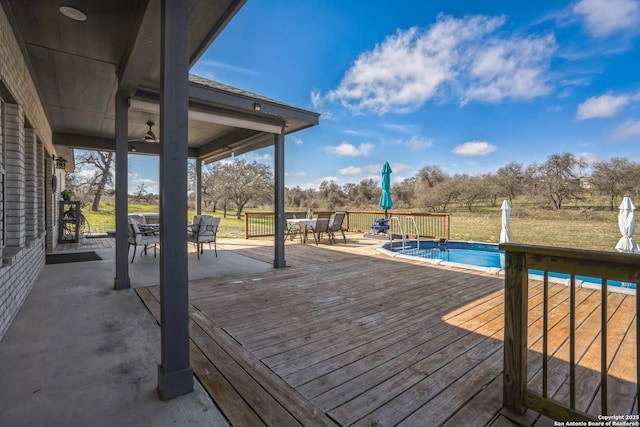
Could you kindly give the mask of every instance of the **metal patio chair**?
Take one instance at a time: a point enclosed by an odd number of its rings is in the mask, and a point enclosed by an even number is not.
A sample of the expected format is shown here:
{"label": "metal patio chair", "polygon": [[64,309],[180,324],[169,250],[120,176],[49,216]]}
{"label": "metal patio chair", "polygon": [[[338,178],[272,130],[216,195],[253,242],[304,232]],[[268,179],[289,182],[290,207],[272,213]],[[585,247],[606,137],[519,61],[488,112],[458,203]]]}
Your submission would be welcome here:
{"label": "metal patio chair", "polygon": [[196,245],[198,259],[200,259],[200,255],[203,254],[204,248],[204,244],[208,243],[210,249],[213,242],[215,255],[217,258],[217,248],[216,239],[218,226],[220,222],[220,218],[209,215],[202,215],[200,216],[195,216],[194,221],[191,227],[192,231],[188,236],[188,241]]}

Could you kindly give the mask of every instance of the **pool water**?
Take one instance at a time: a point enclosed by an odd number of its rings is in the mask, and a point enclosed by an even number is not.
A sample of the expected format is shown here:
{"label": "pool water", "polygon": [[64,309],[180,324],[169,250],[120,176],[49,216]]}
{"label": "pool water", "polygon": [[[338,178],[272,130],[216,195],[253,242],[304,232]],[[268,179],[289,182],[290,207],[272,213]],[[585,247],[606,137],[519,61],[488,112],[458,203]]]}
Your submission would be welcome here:
{"label": "pool water", "polygon": [[[456,241],[448,241],[444,244],[433,240],[421,241],[418,248],[417,241],[406,241],[404,249],[401,241],[395,241],[392,245],[388,243],[382,246],[388,250],[405,255],[452,263],[499,270],[504,269],[504,251],[500,250],[496,244]],[[608,281],[608,286],[632,289],[636,290],[636,284],[616,281]],[[576,280],[602,286],[602,280],[597,278],[582,276],[576,276]],[[570,279],[569,274],[550,272],[549,277],[560,279]],[[535,270],[529,270],[529,274],[542,276],[544,272]]]}

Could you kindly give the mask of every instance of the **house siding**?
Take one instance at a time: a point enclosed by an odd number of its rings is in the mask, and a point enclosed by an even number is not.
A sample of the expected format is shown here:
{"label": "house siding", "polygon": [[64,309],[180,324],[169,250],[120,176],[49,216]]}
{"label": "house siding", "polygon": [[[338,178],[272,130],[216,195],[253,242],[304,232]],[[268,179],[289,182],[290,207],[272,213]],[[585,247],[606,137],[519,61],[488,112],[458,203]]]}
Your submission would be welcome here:
{"label": "house siding", "polygon": [[[52,142],[52,131],[47,119],[44,109],[12,28],[3,8],[0,6],[0,76],[1,94],[6,106],[5,114],[6,120],[4,146],[6,151],[4,192],[0,196],[0,200],[6,201],[3,216],[6,247],[0,247],[0,341],[45,267],[46,251],[52,251],[56,245],[56,224],[57,198],[64,181],[64,174],[54,169],[51,157],[55,152]],[[55,174],[60,184],[56,192],[52,192],[51,177]]]}

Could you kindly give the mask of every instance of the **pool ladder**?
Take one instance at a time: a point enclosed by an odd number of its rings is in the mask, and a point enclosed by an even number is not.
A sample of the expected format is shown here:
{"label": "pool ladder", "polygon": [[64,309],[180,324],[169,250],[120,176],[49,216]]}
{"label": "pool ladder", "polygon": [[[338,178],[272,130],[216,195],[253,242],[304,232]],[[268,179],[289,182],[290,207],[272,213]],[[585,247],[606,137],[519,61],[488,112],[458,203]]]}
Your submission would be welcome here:
{"label": "pool ladder", "polygon": [[408,225],[413,224],[416,234],[416,238],[417,242],[416,248],[420,248],[420,235],[418,226],[414,216],[404,216],[402,222],[399,216],[391,216],[389,224],[389,239],[391,243],[391,246],[393,246],[393,229],[392,225],[394,220],[398,223],[398,228],[400,229],[402,240],[402,248],[404,252],[406,249],[407,233]]}

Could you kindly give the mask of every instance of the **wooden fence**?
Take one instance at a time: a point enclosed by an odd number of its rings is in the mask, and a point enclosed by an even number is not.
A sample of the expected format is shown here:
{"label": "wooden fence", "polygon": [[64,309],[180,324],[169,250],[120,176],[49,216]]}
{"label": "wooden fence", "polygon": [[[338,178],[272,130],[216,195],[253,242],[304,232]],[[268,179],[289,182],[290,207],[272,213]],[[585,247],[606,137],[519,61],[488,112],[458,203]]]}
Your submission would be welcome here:
{"label": "wooden fence", "polygon": [[[390,216],[398,217],[400,221],[390,221],[391,233],[401,234],[400,223],[405,224],[405,218],[413,217],[421,238],[432,238],[437,239],[441,238],[450,239],[450,214],[444,213],[393,212]],[[275,225],[274,220],[275,216],[273,212],[245,212],[245,238],[274,236]],[[365,232],[370,231],[370,227],[375,224],[375,219],[384,217],[383,211],[346,211],[345,221],[343,225],[344,229],[351,232]],[[406,234],[411,237],[416,237],[416,228],[412,220],[408,220]],[[314,211],[314,214],[323,213],[335,214],[335,211]]]}
{"label": "wooden fence", "polygon": [[[499,245],[505,252],[505,322],[503,404],[509,409],[522,414],[528,408],[557,420],[598,421],[597,417],[576,408],[576,344],[582,349],[589,343],[576,342],[576,315],[578,303],[576,299],[576,275],[598,278],[602,280],[604,292],[600,290],[600,310],[599,331],[593,331],[593,345],[600,348],[600,386],[592,395],[594,399],[599,399],[599,414],[607,416],[610,398],[619,399],[620,390],[608,390],[608,363],[618,351],[617,345],[621,339],[615,332],[609,337],[607,328],[613,314],[608,312],[608,285],[612,280],[640,284],[640,264],[638,255],[612,252],[556,248],[508,243]],[[561,402],[548,395],[547,384],[551,375],[558,375],[549,372],[549,325],[556,315],[549,305],[549,272],[569,274],[568,341],[569,346],[568,377],[564,386],[568,389],[568,401]],[[529,308],[529,269],[543,272],[542,306],[535,309],[542,312],[542,388],[535,391],[528,388],[527,380],[532,374],[527,371],[528,363],[527,337],[531,336],[529,328],[538,319],[528,319]],[[632,393],[639,397],[640,371],[638,364],[640,323],[637,316],[639,312],[638,298],[634,295],[630,295],[635,301],[635,326],[625,333],[635,334],[635,355],[631,354],[629,359],[634,361],[629,368],[635,370],[635,388]],[[633,418],[621,418],[637,422],[637,400],[631,404]]]}

